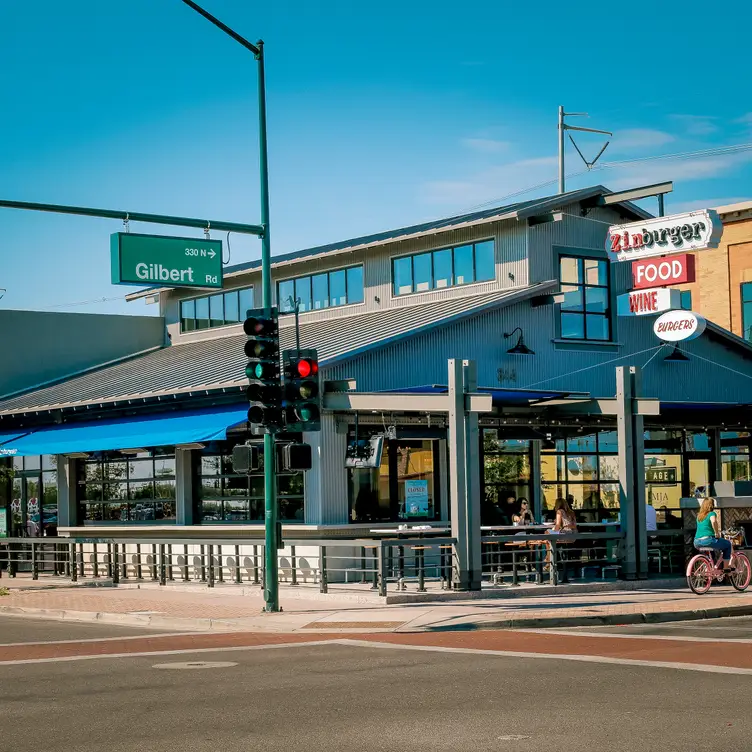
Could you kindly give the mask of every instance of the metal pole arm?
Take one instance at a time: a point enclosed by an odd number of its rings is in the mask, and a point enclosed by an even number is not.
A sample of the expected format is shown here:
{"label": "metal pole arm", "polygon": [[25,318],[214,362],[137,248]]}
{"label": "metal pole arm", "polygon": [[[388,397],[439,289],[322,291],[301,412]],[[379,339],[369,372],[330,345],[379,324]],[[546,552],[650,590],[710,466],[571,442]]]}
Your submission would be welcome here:
{"label": "metal pole arm", "polygon": [[0,208],[9,208],[65,214],[135,221],[157,224],[229,231],[263,237],[265,232],[263,226],[213,220],[142,213],[84,207],[5,200],[0,200]]}
{"label": "metal pole arm", "polygon": [[236,41],[246,48],[250,50],[255,56],[259,56],[261,50],[257,46],[247,40],[229,27],[200,6],[192,0],[181,0],[187,5],[193,9]]}

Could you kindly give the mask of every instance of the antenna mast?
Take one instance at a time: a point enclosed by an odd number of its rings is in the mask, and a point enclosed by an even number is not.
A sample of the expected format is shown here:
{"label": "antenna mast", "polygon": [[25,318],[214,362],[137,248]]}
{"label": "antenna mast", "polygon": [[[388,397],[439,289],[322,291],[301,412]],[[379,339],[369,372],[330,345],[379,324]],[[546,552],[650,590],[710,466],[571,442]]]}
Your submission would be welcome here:
{"label": "antenna mast", "polygon": [[[588,113],[565,113],[563,106],[559,106],[558,113],[558,134],[559,140],[558,165],[559,167],[558,172],[559,194],[563,194],[565,190],[564,147],[564,134],[565,130],[571,130],[598,133],[613,136],[612,132],[570,125],[565,122],[565,117],[580,116],[588,117]],[[609,142],[607,142],[592,162],[588,162],[583,155],[570,135],[570,139],[588,168],[592,168],[605,150]]]}

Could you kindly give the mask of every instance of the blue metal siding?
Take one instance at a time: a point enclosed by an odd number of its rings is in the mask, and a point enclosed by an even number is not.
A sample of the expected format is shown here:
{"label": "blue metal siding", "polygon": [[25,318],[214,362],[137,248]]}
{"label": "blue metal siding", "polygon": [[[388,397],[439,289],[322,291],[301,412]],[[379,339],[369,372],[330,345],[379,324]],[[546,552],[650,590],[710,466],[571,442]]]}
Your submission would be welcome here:
{"label": "blue metal siding", "polygon": [[[671,350],[668,346],[658,353],[659,342],[652,331],[654,316],[624,317],[619,322],[619,346],[608,352],[596,352],[586,346],[577,351],[557,349],[553,341],[554,306],[531,307],[526,302],[489,312],[369,353],[324,370],[324,379],[356,378],[359,391],[391,390],[434,383],[446,383],[448,358],[474,359],[478,365],[478,383],[483,386],[530,387],[590,392],[594,397],[613,397],[615,392],[615,366],[644,366],[644,395],[667,401],[723,402],[752,402],[752,360],[707,334],[680,347],[692,360],[688,363],[667,363],[663,360]],[[527,344],[536,355],[511,355],[506,352],[517,339],[504,340],[503,333],[522,326]],[[504,369],[505,380],[499,382],[498,369]]]}

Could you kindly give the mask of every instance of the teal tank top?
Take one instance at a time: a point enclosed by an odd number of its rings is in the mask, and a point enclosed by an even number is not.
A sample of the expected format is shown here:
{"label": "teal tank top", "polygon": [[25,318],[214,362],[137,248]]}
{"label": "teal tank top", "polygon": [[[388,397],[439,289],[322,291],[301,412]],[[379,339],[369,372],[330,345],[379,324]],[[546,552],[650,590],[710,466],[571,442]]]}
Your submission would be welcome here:
{"label": "teal tank top", "polygon": [[695,539],[707,537],[715,537],[715,532],[712,525],[712,518],[716,516],[716,512],[711,512],[702,520],[698,519],[696,531],[695,535]]}

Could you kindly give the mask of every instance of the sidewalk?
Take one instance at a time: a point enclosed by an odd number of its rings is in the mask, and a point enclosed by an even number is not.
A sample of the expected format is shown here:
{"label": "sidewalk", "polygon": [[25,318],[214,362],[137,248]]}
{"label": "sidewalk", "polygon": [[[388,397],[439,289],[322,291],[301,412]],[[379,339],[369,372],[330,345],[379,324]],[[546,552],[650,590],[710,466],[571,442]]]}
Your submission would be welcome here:
{"label": "sidewalk", "polygon": [[281,591],[280,600],[284,612],[276,614],[261,613],[263,602],[258,588],[251,594],[239,594],[235,586],[186,590],[169,587],[71,587],[68,581],[39,581],[2,579],[0,587],[10,587],[9,594],[0,596],[0,613],[78,621],[96,621],[179,631],[212,631],[317,632],[395,632],[557,627],[675,621],[728,616],[752,615],[752,593],[737,593],[729,587],[720,587],[704,596],[695,596],[685,589],[669,588],[644,582],[641,590],[574,591],[542,594],[532,590],[526,596],[512,597],[477,598],[442,602],[386,605],[378,602],[316,599],[313,593]]}

